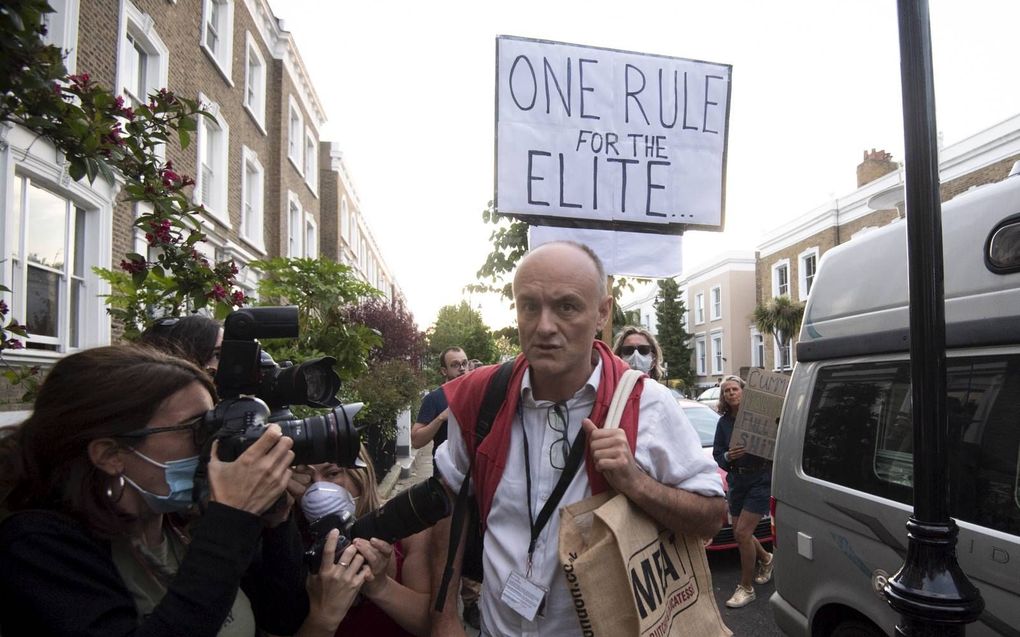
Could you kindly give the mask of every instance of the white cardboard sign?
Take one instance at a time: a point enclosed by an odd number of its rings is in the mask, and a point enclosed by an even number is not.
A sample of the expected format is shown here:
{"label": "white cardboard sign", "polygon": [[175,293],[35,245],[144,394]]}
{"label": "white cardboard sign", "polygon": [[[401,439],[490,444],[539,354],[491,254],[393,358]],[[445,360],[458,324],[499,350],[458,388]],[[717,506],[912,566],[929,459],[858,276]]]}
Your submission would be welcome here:
{"label": "white cardboard sign", "polygon": [[505,36],[497,37],[496,212],[526,219],[528,223],[677,234],[689,228],[720,230],[722,226],[731,70],[730,65]]}

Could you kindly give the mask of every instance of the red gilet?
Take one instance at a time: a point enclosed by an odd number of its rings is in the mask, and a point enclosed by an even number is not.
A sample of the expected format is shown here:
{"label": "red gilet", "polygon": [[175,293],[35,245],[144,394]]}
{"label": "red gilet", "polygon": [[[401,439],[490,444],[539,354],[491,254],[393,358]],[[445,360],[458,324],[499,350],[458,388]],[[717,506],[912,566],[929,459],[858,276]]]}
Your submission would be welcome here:
{"label": "red gilet", "polygon": [[[475,452],[475,430],[478,413],[488,383],[498,369],[498,365],[485,366],[443,385],[449,406],[459,425],[469,455],[476,454],[472,476],[483,528],[492,504],[495,492],[504,470],[511,440],[511,426],[515,419],[523,377],[528,365],[522,353],[515,361],[505,400],[495,419],[490,432]],[[618,380],[630,367],[600,341],[594,341],[593,354],[599,356],[602,362],[601,374],[591,418],[599,429],[603,426]],[[636,445],[640,397],[643,387],[643,377],[630,395],[621,418],[620,428],[625,431],[632,453]],[[590,449],[586,452],[585,463],[592,495],[608,490],[608,484],[589,460]]]}

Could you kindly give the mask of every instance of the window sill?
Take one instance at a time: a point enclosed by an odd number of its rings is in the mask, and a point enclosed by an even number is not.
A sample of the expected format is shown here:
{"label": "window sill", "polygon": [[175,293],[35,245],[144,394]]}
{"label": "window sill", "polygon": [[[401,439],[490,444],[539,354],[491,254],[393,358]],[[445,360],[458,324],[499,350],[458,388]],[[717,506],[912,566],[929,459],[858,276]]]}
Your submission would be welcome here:
{"label": "window sill", "polygon": [[261,256],[267,256],[267,252],[262,241],[256,241],[248,238],[240,234],[241,241],[254,250]]}
{"label": "window sill", "polygon": [[246,104],[244,104],[243,107],[247,112],[263,136],[267,136],[269,131],[265,128],[264,119],[260,119],[254,111]]}
{"label": "window sill", "polygon": [[214,221],[219,225],[229,230],[232,229],[229,219],[224,219],[221,215],[210,208],[206,207],[201,219],[208,221]]}
{"label": "window sill", "polygon": [[302,167],[300,166],[298,161],[292,156],[288,155],[288,159],[290,163],[302,178],[304,177],[304,172]]}
{"label": "window sill", "polygon": [[232,88],[235,86],[230,74],[229,65],[229,60],[228,63],[228,68],[224,69],[221,62],[211,50],[203,43],[199,46],[213,63],[215,67],[228,86]]}

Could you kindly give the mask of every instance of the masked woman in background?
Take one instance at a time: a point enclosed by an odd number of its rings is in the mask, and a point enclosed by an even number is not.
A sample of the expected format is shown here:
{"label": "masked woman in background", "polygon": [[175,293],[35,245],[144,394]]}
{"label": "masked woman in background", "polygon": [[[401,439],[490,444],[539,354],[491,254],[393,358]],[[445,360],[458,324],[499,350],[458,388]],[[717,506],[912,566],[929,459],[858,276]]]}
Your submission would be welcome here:
{"label": "masked woman in background", "polygon": [[662,363],[661,349],[654,336],[647,330],[634,326],[627,326],[622,329],[616,340],[613,351],[619,357],[629,364],[632,369],[644,372],[652,379],[658,381],[664,376],[664,369]]}
{"label": "masked woman in background", "polygon": [[188,529],[176,522],[174,514],[191,508],[194,473],[206,435],[201,418],[213,406],[215,392],[208,374],[194,364],[145,348],[114,345],[81,351],[57,361],[42,385],[31,416],[3,439],[0,460],[2,515],[0,526],[0,632],[6,637],[22,635],[255,635],[257,628],[292,635],[308,612],[300,537],[289,513],[266,514],[285,491],[293,459],[292,444],[274,424],[234,462],[218,461],[214,442],[208,468],[209,498],[203,514]]}
{"label": "masked woman in background", "polygon": [[[360,588],[339,593],[353,598],[357,592],[362,596],[347,610],[342,622],[334,623],[336,636],[379,635],[393,637],[428,636],[430,629],[429,603],[431,595],[431,581],[429,557],[429,528],[391,544],[378,539],[354,539],[351,546],[358,551],[358,563],[343,557],[337,566],[343,571],[357,571],[362,559],[368,574]],[[345,468],[329,463],[297,467],[288,490],[299,500],[307,518],[315,519],[327,510],[315,511],[326,506],[326,494],[334,484],[341,487],[354,499],[354,518],[372,515],[383,503],[378,492],[374,465],[366,449],[363,445],[358,456],[365,466]],[[325,613],[313,610],[307,623],[318,623],[317,616]]]}

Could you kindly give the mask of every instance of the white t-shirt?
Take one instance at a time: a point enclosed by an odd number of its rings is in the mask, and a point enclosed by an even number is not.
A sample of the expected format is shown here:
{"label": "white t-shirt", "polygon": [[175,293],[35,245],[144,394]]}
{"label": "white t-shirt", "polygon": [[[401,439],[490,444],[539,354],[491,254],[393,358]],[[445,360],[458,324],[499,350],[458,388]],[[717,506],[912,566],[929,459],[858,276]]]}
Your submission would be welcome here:
{"label": "white t-shirt", "polygon": [[[484,580],[480,602],[483,635],[563,637],[582,634],[558,559],[559,513],[554,513],[537,539],[530,580],[549,589],[544,615],[530,622],[499,600],[505,583],[512,571],[525,574],[530,533],[521,415],[527,434],[531,472],[531,513],[536,519],[563,471],[552,466],[563,467],[563,436],[546,423],[554,402],[533,400],[529,370],[522,380],[520,407],[512,428],[506,467],[494,496],[484,540]],[[708,496],[725,495],[715,462],[703,452],[698,435],[667,388],[647,379],[642,390],[635,458],[638,465],[659,483]],[[458,490],[470,463],[458,423],[451,412],[448,424],[448,439],[436,452],[436,465],[450,487]],[[572,443],[591,411],[601,375],[601,360],[583,387],[566,402],[568,442]],[[592,495],[583,463],[562,497],[560,508]]]}

